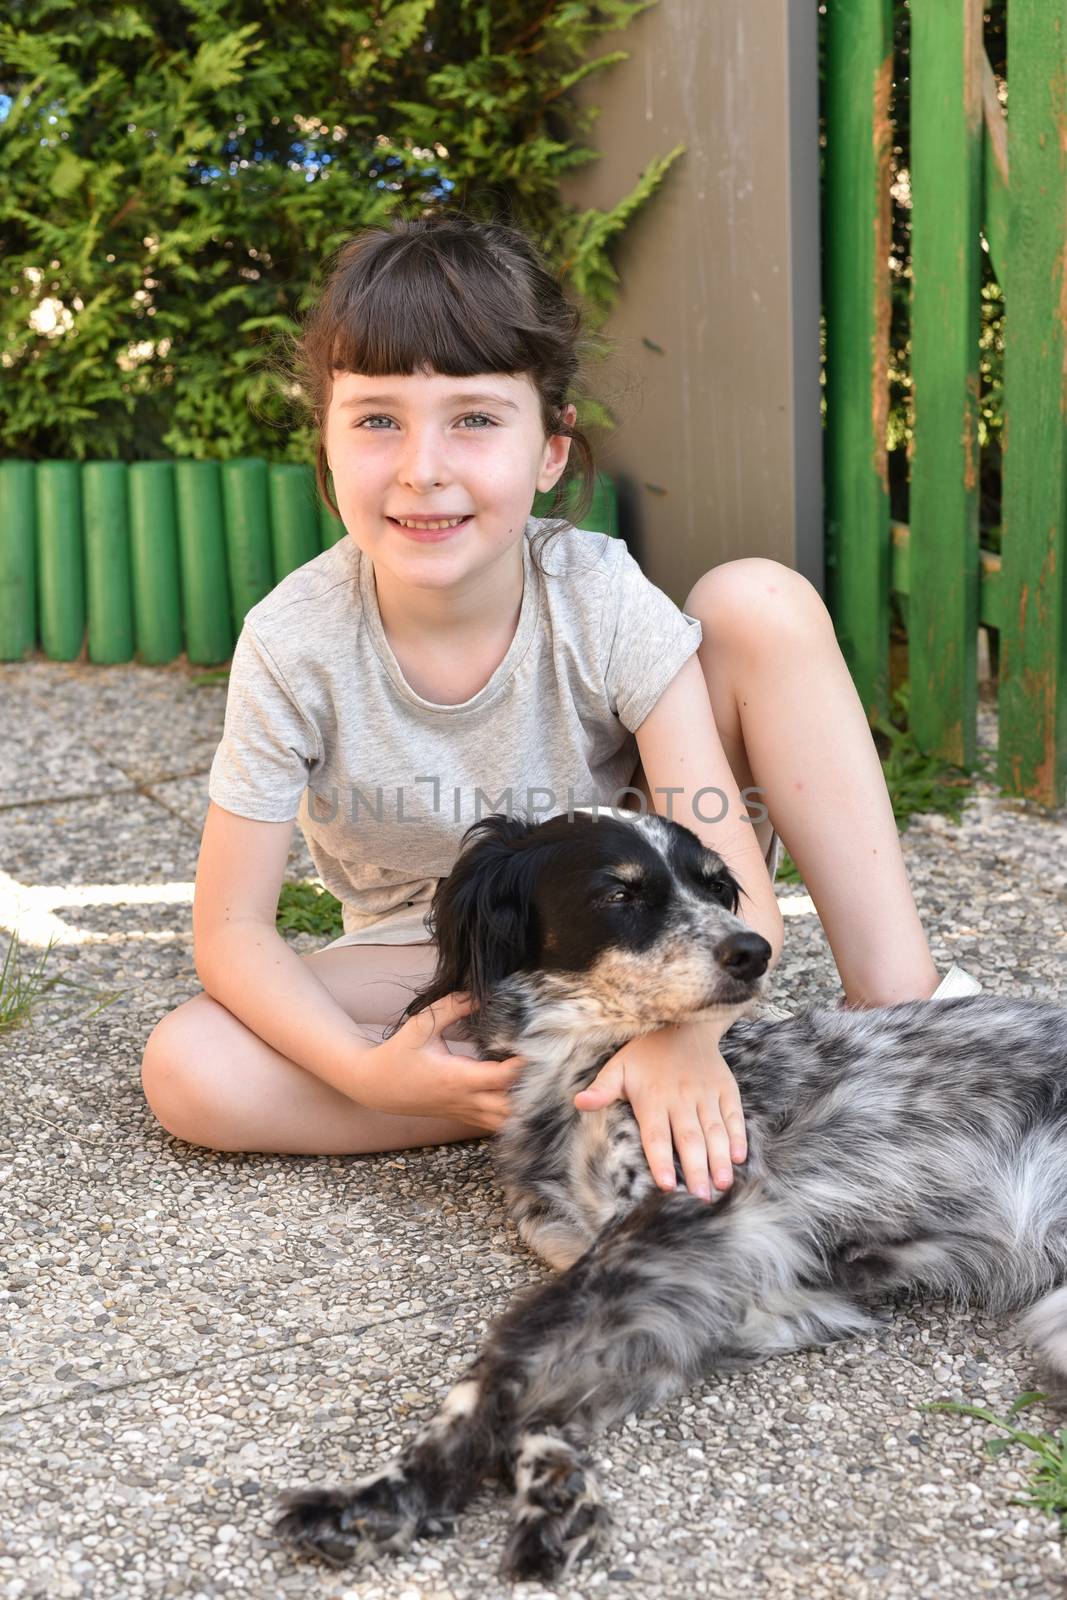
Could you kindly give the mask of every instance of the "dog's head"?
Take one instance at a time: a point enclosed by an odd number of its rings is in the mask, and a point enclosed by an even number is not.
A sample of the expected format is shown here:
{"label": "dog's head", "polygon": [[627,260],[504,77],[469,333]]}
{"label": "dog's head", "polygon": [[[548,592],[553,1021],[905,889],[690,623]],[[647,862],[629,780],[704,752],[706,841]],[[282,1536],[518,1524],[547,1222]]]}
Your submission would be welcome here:
{"label": "dog's head", "polygon": [[427,921],[439,948],[434,980],[407,1009],[402,1020],[453,991],[467,991],[479,1009],[502,981],[514,973],[551,974],[550,992],[580,994],[591,1024],[620,1021],[634,1024],[635,1031],[711,1009],[735,1010],[756,997],[771,954],[771,945],[736,916],[742,889],[719,855],[704,846],[690,829],[654,814],[626,820],[577,812],[536,823],[495,813],[467,829],[454,869],[437,887]]}

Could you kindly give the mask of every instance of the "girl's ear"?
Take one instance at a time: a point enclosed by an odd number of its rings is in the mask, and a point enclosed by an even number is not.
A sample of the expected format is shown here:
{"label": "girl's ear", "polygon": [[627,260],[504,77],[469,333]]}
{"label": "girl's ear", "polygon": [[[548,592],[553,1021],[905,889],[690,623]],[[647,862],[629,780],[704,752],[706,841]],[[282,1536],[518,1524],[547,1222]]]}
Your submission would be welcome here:
{"label": "girl's ear", "polygon": [[[560,434],[551,434],[546,441],[542,465],[537,481],[538,492],[545,492],[554,487],[566,467],[571,447],[571,440],[569,436]],[[574,403],[569,403],[562,409],[561,416],[564,425],[573,426],[577,416],[577,411]]]}
{"label": "girl's ear", "polygon": [[537,493],[545,494],[545,490],[553,490],[563,475],[571,448],[571,444],[567,434],[552,434],[544,448],[544,458],[541,463],[541,471],[537,476]]}

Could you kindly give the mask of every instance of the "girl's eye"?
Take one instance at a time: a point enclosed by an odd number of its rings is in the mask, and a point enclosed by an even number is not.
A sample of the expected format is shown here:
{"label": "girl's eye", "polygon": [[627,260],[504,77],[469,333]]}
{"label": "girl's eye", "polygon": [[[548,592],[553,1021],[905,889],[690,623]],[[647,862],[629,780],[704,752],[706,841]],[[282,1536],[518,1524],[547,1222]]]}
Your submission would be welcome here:
{"label": "girl's eye", "polygon": [[[462,429],[464,431],[484,431],[497,425],[494,419],[485,414],[479,413],[472,413],[466,415],[459,420],[463,423],[475,423],[475,427]],[[360,420],[357,426],[366,428],[370,431],[387,431],[376,426],[367,426],[373,424],[384,423],[391,426],[393,419],[383,414],[372,414]]]}

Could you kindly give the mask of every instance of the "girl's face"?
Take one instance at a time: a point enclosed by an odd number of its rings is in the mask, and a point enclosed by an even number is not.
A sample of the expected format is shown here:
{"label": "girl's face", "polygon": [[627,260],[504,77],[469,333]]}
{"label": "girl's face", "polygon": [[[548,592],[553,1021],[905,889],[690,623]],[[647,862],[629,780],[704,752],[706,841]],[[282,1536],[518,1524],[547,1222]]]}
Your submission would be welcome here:
{"label": "girl's face", "polygon": [[[402,583],[446,589],[489,564],[519,540],[536,492],[552,488],[565,469],[570,443],[566,437],[544,435],[538,393],[528,375],[487,374],[458,379],[432,372],[378,378],[344,371],[335,375],[326,423],[326,450],[342,521],[363,552]],[[571,423],[576,411],[569,405],[564,416]]]}

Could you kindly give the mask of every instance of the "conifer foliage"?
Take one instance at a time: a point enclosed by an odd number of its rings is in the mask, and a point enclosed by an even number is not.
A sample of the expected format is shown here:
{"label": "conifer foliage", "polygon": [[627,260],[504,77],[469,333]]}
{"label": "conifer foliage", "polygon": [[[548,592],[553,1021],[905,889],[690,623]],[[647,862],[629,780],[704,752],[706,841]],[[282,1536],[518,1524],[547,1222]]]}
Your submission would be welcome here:
{"label": "conifer foliage", "polygon": [[614,297],[611,239],[656,187],[679,150],[657,157],[610,212],[580,211],[560,199],[561,177],[595,155],[582,141],[596,113],[578,110],[569,96],[576,82],[625,58],[626,52],[599,43],[644,11],[651,0],[376,0],[364,5],[281,0],[12,0],[0,25],[0,234],[5,271],[0,306],[0,450],[7,456],[133,459],[158,456],[308,458],[308,433],[297,426],[272,354],[313,296],[321,262],[358,227],[458,203],[474,214],[527,227],[597,324]]}

